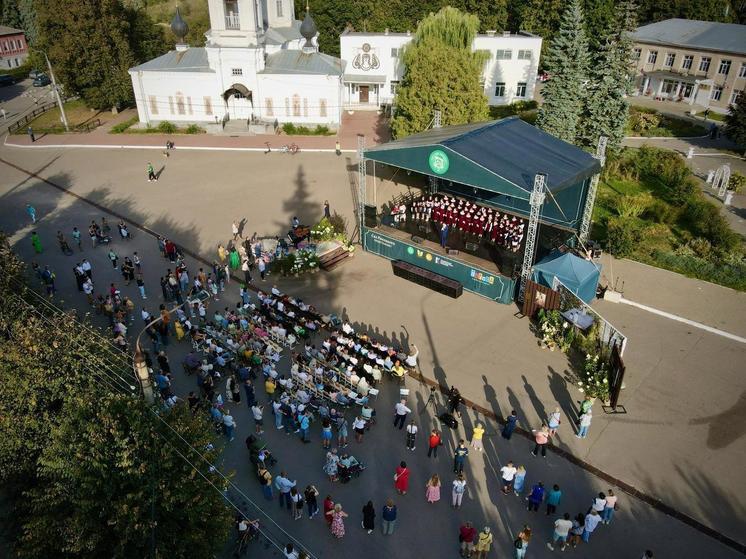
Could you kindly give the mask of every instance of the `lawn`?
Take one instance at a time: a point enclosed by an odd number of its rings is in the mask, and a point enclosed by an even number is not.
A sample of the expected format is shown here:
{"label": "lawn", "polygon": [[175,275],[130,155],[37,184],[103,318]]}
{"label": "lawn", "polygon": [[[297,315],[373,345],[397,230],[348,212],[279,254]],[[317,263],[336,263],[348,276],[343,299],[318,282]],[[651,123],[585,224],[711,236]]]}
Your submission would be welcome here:
{"label": "lawn", "polygon": [[[71,129],[82,126],[86,124],[92,124],[97,118],[103,124],[116,117],[109,111],[101,111],[93,110],[86,106],[85,102],[79,99],[68,101],[64,104],[65,111],[69,125]],[[29,124],[36,133],[64,133],[65,131],[61,120],[59,108],[55,107],[39,116]],[[25,126],[23,129],[16,131],[17,134],[26,134]]]}

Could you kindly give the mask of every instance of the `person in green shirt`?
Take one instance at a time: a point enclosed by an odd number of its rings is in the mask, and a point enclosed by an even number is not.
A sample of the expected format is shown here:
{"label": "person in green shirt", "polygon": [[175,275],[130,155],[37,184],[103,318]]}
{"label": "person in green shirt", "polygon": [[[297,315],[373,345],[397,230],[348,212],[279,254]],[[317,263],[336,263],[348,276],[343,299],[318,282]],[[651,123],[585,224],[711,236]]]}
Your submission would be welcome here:
{"label": "person in green shirt", "polygon": [[554,484],[552,489],[547,493],[546,502],[546,514],[549,515],[555,514],[556,508],[559,504],[561,499],[562,493],[558,484]]}

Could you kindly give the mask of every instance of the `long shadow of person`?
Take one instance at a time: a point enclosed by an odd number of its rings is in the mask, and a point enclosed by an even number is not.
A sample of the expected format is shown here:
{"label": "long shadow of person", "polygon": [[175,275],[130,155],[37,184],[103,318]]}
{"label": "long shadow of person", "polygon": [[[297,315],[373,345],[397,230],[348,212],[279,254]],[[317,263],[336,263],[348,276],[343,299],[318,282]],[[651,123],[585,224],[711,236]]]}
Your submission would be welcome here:
{"label": "long shadow of person", "polygon": [[577,409],[573,403],[573,399],[568,390],[567,380],[550,366],[548,366],[549,376],[548,374],[549,387],[557,403],[558,403],[567,419],[572,421],[577,422],[578,414]]}
{"label": "long shadow of person", "polygon": [[541,421],[546,421],[547,415],[546,410],[543,404],[537,395],[533,387],[529,384],[527,379],[525,375],[521,375],[521,378],[524,384],[524,388],[538,416]]}

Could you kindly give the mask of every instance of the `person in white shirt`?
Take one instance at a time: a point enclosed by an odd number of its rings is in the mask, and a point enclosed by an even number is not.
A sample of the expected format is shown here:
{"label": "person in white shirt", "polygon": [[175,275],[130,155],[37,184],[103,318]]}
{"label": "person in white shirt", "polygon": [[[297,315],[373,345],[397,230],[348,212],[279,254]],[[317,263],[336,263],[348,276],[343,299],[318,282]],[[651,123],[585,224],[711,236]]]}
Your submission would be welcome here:
{"label": "person in white shirt", "polygon": [[416,437],[418,430],[418,428],[414,420],[411,420],[406,429],[406,446],[409,450],[414,451],[416,447],[415,444]]}
{"label": "person in white shirt", "polygon": [[415,368],[417,367],[417,363],[419,352],[418,348],[413,344],[409,353],[405,360],[405,362],[408,367]]}
{"label": "person in white shirt", "polygon": [[263,428],[263,406],[256,402],[251,409],[255,424],[255,431],[257,435],[261,435],[264,433]]}
{"label": "person in white shirt", "polygon": [[348,322],[344,322],[342,326],[342,329],[345,334],[350,335],[350,336],[354,334],[354,330]]}
{"label": "person in white shirt", "polygon": [[406,401],[407,400],[403,399],[395,405],[395,411],[394,426],[399,428],[400,430],[403,429],[407,414],[412,411],[406,406]]}
{"label": "person in white shirt", "polygon": [[503,493],[508,494],[512,485],[517,469],[510,460],[507,464],[500,469],[503,483]]}
{"label": "person in white shirt", "polygon": [[554,552],[554,545],[561,543],[560,551],[564,551],[566,547],[569,532],[573,525],[569,513],[565,513],[562,518],[557,519],[554,524],[554,532],[552,537],[552,541],[547,543],[547,547]]}
{"label": "person in white shirt", "polygon": [[606,506],[606,498],[604,493],[600,492],[596,498],[594,498],[592,505],[592,509],[599,513],[599,516],[603,512]]}

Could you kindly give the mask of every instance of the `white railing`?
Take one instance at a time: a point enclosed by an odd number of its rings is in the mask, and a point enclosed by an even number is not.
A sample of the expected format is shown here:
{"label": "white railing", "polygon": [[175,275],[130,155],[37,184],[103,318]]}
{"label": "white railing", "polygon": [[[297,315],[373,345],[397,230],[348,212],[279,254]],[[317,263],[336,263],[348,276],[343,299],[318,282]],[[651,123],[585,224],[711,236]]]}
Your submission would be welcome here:
{"label": "white railing", "polygon": [[238,14],[229,14],[225,16],[225,23],[226,29],[233,29],[237,30],[240,29],[240,23]]}

